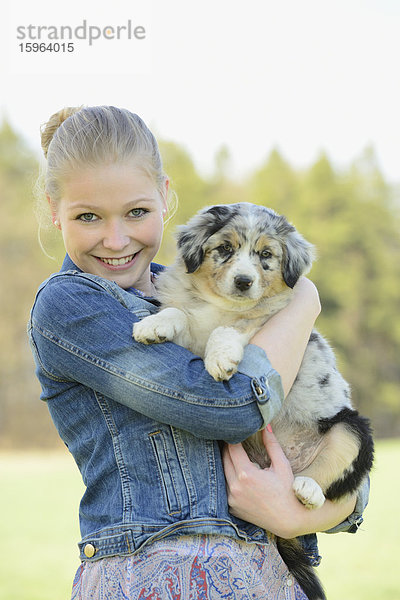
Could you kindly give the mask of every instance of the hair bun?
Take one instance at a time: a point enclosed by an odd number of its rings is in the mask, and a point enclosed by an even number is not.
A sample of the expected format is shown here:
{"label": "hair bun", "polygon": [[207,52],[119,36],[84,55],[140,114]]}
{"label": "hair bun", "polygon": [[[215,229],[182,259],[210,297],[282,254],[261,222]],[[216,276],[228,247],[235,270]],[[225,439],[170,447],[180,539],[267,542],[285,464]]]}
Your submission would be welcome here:
{"label": "hair bun", "polygon": [[63,122],[69,117],[83,108],[82,106],[78,107],[66,107],[55,113],[51,116],[49,120],[40,127],[41,137],[41,144],[45,157],[47,158],[48,149],[51,142],[56,131]]}

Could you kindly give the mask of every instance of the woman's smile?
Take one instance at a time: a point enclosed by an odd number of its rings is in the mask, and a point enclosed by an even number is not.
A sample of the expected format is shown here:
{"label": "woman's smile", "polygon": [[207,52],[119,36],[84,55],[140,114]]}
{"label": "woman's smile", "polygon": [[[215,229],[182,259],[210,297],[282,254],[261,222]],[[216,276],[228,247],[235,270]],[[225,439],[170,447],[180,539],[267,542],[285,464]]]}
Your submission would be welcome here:
{"label": "woman's smile", "polygon": [[111,270],[121,270],[129,268],[133,265],[141,251],[139,251],[133,254],[119,258],[103,257],[99,257],[95,256],[95,258],[99,260],[105,267]]}

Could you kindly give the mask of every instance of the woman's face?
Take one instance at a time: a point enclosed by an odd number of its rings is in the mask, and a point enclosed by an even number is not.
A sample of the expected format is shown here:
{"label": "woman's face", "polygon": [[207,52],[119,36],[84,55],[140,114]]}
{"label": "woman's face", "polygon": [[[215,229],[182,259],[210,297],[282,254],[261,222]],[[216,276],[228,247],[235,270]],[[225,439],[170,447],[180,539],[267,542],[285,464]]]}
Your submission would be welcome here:
{"label": "woman's face", "polygon": [[124,163],[95,167],[72,172],[63,180],[62,197],[57,205],[51,204],[54,218],[58,220],[62,233],[66,250],[73,262],[82,270],[102,277],[115,282],[123,288],[134,287],[150,295],[151,290],[150,265],[160,246],[163,229],[163,217],[166,211],[167,180],[162,195],[158,190],[152,180],[132,164]]}

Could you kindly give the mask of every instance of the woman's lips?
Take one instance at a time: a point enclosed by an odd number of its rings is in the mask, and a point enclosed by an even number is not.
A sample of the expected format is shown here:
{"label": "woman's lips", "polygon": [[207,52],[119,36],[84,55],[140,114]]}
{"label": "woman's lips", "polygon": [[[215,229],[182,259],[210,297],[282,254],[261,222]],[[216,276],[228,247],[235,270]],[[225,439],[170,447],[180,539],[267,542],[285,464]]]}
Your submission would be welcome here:
{"label": "woman's lips", "polygon": [[141,251],[138,251],[137,253],[125,256],[126,257],[117,258],[99,257],[95,257],[106,269],[114,271],[118,271],[126,269],[130,267],[135,262]]}

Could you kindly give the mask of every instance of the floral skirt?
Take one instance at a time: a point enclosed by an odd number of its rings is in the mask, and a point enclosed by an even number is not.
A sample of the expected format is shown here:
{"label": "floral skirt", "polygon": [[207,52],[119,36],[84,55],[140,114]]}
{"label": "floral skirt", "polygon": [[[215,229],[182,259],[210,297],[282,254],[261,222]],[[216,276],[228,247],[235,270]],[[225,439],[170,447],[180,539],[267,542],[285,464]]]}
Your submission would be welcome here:
{"label": "floral skirt", "polygon": [[272,600],[307,600],[307,598],[282,561],[273,539],[266,545],[249,544],[234,538],[216,535],[199,535],[193,536],[170,537],[151,543],[134,555],[105,558],[94,562],[83,562],[77,571],[73,585],[72,600],[253,600],[263,599]]}

